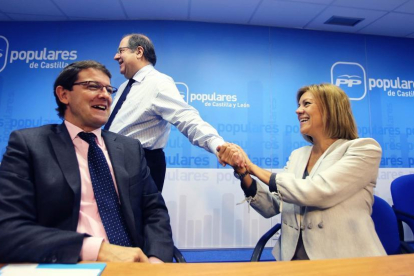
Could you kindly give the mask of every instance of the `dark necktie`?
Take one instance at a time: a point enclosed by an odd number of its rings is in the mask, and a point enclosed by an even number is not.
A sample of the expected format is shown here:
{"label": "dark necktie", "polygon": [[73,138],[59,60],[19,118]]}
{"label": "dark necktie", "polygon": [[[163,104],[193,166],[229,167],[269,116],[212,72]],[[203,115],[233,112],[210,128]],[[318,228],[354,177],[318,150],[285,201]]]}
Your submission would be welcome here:
{"label": "dark necktie", "polygon": [[127,85],[122,94],[118,100],[116,105],[111,114],[107,122],[104,127],[105,130],[109,130],[110,127],[114,119],[122,105],[126,99],[127,96],[130,91],[132,84],[136,81],[133,79],[129,79],[129,81]]}
{"label": "dark necktie", "polygon": [[96,136],[92,133],[79,132],[78,136],[89,144],[88,155],[88,165],[95,197],[102,222],[110,243],[123,246],[132,246],[128,233],[123,215],[122,215],[117,193],[115,189],[114,184],[110,170],[103,152],[98,146],[95,140]]}

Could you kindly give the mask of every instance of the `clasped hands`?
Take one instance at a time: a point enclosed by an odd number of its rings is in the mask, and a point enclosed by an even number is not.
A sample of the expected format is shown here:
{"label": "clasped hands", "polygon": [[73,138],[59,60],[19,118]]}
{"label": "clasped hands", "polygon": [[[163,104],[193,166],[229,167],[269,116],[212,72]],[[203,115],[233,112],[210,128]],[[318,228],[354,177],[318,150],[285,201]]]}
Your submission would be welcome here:
{"label": "clasped hands", "polygon": [[245,173],[246,171],[250,173],[250,169],[253,165],[247,155],[241,147],[235,144],[231,143],[226,143],[217,147],[217,156],[219,161],[221,165],[226,166],[227,164],[233,167],[233,169],[239,173]]}

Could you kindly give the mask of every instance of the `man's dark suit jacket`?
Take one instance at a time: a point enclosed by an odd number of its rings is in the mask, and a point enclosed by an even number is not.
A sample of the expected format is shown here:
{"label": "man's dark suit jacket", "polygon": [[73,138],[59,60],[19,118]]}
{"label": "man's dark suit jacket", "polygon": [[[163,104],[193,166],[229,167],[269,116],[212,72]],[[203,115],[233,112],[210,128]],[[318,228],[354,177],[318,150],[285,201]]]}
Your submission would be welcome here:
{"label": "man's dark suit jacket", "polygon": [[[81,193],[81,184],[79,168],[73,143],[65,125],[60,125],[49,125],[15,131],[11,134],[8,146],[0,167],[0,263],[23,262],[48,263],[52,262],[65,263],[77,263],[85,235],[76,232],[78,222]],[[140,141],[102,130],[102,134],[112,163],[119,193],[122,211],[129,231],[132,237],[133,246],[141,248],[147,256],[154,256],[164,261],[172,261],[173,247],[172,236],[168,212],[162,197],[149,174]]]}

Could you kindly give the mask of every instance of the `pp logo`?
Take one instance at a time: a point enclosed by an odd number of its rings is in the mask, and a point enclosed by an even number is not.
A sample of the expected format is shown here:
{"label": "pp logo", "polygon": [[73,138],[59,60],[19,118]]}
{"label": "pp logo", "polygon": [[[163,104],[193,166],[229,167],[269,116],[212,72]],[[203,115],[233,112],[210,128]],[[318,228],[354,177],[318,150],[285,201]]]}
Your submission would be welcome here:
{"label": "pp logo", "polygon": [[0,72],[2,72],[5,67],[7,63],[8,51],[9,47],[9,43],[7,39],[3,36],[0,36]]}
{"label": "pp logo", "polygon": [[181,82],[175,82],[176,85],[184,101],[188,103],[189,95],[189,89],[187,85],[185,83]]}
{"label": "pp logo", "polygon": [[365,96],[367,91],[366,80],[366,74],[364,68],[360,64],[351,62],[337,62],[331,66],[331,83],[337,85],[346,92],[350,100],[362,100]]}

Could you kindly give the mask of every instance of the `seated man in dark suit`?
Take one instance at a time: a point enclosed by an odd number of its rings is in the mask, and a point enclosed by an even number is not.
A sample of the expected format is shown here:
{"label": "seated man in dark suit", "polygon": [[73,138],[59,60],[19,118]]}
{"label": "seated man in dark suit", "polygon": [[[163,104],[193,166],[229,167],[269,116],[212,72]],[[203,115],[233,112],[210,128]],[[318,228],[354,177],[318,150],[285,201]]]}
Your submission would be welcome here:
{"label": "seated man in dark suit", "polygon": [[92,261],[171,262],[173,253],[173,244],[168,212],[164,201],[149,173],[141,144],[138,140],[101,130],[110,115],[111,94],[117,91],[110,84],[111,73],[102,65],[94,61],[80,61],[67,65],[55,81],[54,88],[58,114],[65,121],[60,125],[47,125],[35,128],[14,131],[10,136],[8,147],[0,166],[0,263],[19,262],[52,263],[75,263],[81,260]]}

